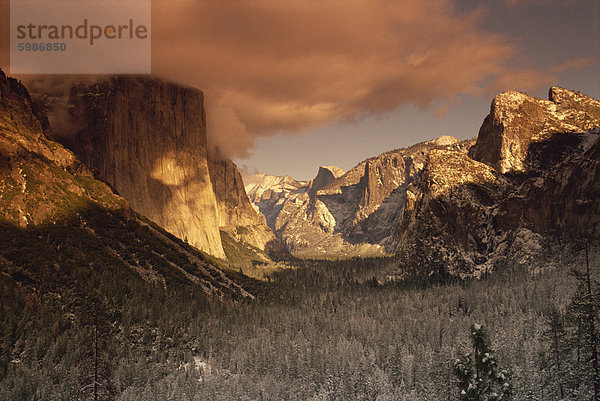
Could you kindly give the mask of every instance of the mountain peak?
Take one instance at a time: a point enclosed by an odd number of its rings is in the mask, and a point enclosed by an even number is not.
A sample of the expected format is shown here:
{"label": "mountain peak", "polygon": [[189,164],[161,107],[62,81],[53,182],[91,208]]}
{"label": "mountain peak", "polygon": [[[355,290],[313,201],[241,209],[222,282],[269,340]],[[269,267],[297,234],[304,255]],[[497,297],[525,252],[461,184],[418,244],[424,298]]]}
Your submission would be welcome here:
{"label": "mountain peak", "polygon": [[567,89],[560,87],[554,86],[549,89],[549,101],[552,101],[553,103],[560,104],[575,102],[581,103],[588,102],[592,102],[599,103],[596,100],[588,96],[577,91]]}
{"label": "mountain peak", "polygon": [[586,132],[600,125],[600,102],[580,93],[552,86],[549,91],[549,100],[540,99],[522,92],[509,91],[498,94],[492,102],[490,113],[485,119],[480,129],[476,144],[472,147],[470,154],[474,159],[490,165],[502,173],[513,171],[525,171],[527,167],[527,159],[531,156],[530,145],[546,140],[557,134]]}
{"label": "mountain peak", "polygon": [[440,146],[449,146],[454,144],[460,142],[460,140],[454,137],[447,135],[442,135],[437,138],[430,141],[429,142],[429,143]]}
{"label": "mountain peak", "polygon": [[319,170],[324,169],[329,171],[337,178],[341,177],[345,172],[346,171],[341,168],[333,165],[326,166],[322,165],[323,166],[319,166]]}
{"label": "mountain peak", "polygon": [[316,194],[317,191],[325,187],[326,185],[345,174],[344,170],[336,166],[320,166],[317,176],[309,182],[308,189],[309,194]]}

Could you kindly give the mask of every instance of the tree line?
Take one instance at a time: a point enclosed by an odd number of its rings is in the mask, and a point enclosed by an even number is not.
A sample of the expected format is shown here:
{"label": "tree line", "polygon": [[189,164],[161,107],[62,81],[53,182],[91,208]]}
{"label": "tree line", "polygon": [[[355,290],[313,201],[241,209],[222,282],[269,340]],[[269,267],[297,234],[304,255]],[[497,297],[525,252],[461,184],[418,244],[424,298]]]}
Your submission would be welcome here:
{"label": "tree line", "polygon": [[208,298],[188,287],[152,288],[132,275],[124,275],[118,281],[110,280],[108,272],[72,269],[77,278],[65,288],[56,283],[44,291],[18,282],[15,278],[0,274],[0,399],[187,400],[336,400],[597,400],[600,293],[597,268],[598,243],[592,236],[580,239],[576,254],[582,256],[571,271],[563,266],[534,271],[506,265],[480,280],[386,282],[380,278],[391,262],[386,259],[360,259],[333,261],[301,261],[301,265],[270,274],[269,281],[253,284],[259,299],[251,302],[224,302]]}

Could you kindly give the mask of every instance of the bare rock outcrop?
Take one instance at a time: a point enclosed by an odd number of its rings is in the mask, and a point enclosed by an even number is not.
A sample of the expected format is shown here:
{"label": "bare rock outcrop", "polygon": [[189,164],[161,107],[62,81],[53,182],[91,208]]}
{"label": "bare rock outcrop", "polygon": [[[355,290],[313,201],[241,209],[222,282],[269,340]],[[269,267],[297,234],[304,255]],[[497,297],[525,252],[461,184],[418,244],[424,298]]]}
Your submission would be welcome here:
{"label": "bare rock outcrop", "polygon": [[271,230],[266,224],[264,216],[260,215],[252,206],[245,189],[243,179],[235,163],[224,157],[217,149],[208,152],[208,165],[210,177],[216,199],[218,223],[220,229],[227,232],[232,238],[246,243],[261,250],[274,257],[283,257],[286,252]]}
{"label": "bare rock outcrop", "polygon": [[416,271],[426,275],[447,274],[465,276],[478,275],[508,262],[528,266],[540,263],[550,254],[543,249],[553,236],[600,229],[600,102],[579,93],[554,87],[550,91],[550,100],[541,100],[523,93],[511,91],[500,94],[493,101],[490,114],[485,118],[475,145],[467,153],[450,150],[438,150],[430,152],[420,178],[408,187],[406,205],[400,226],[397,256],[402,269]]}
{"label": "bare rock outcrop", "polygon": [[418,180],[408,187],[406,194],[407,200],[399,230],[399,239],[396,254],[403,268],[426,275],[437,274],[470,274],[487,261],[487,257],[499,244],[494,232],[494,205],[510,189],[510,183],[488,165],[470,158],[465,150],[445,149],[430,152],[424,169]]}
{"label": "bare rock outcrop", "polygon": [[[465,151],[471,143],[445,136],[432,141],[421,143],[405,149],[399,149],[365,160],[343,174],[341,169],[329,167],[320,167],[317,176],[308,183],[301,184],[283,177],[273,181],[273,186],[262,188],[260,198],[252,197],[254,203],[267,218],[267,222],[284,245],[291,251],[299,255],[317,256],[322,254],[344,256],[384,255],[395,252],[398,236],[398,229],[405,203],[407,186],[417,178],[424,166],[427,154],[434,149],[456,148]],[[257,188],[250,188],[248,192],[256,194]]]}
{"label": "bare rock outcrop", "polygon": [[66,102],[75,127],[80,127],[74,136],[56,135],[105,181],[129,201],[134,210],[146,216],[171,233],[210,255],[225,259],[220,231],[224,230],[233,238],[270,253],[278,253],[282,248],[271,231],[252,207],[246,194],[241,176],[235,164],[215,150],[208,149],[203,93],[197,89],[183,86],[153,78],[115,76],[100,81],[75,83]]}
{"label": "bare rock outcrop", "polygon": [[174,235],[187,241],[199,249],[217,257],[225,257],[220,237],[216,198],[211,183],[207,159],[207,145],[202,91],[154,79],[137,77],[112,77],[106,80],[92,83],[80,83],[73,87],[70,98],[71,112],[76,115],[82,129],[66,143],[85,163],[96,170],[100,178],[107,182],[129,201],[134,210],[146,216]]}
{"label": "bare rock outcrop", "polygon": [[556,134],[586,132],[600,124],[600,102],[583,94],[552,86],[549,91],[549,100],[542,100],[521,92],[509,91],[497,95],[492,102],[490,113],[485,119],[480,129],[476,145],[471,149],[470,156],[474,159],[485,163],[495,168],[501,173],[526,171],[527,167],[527,161],[531,145],[544,141]]}
{"label": "bare rock outcrop", "polygon": [[48,138],[51,128],[42,109],[38,109],[24,86],[16,80],[8,77],[0,70],[0,239],[0,251],[3,275],[23,287],[36,288],[64,289],[67,293],[82,284],[82,277],[90,278],[90,288],[97,285],[98,280],[117,277],[136,286],[145,282],[149,291],[157,287],[168,288],[173,284],[177,289],[186,284],[191,291],[202,292],[213,299],[235,300],[255,297],[216,267],[207,262],[204,255],[169,235],[159,227],[133,211],[125,200],[119,196],[105,183],[95,179],[72,152]]}
{"label": "bare rock outcrop", "polygon": [[336,179],[342,176],[345,172],[344,170],[336,166],[320,166],[318,171],[317,176],[308,183],[308,193],[312,195],[316,194],[318,191]]}
{"label": "bare rock outcrop", "polygon": [[74,154],[59,144],[48,139],[46,133],[48,128],[46,115],[32,101],[27,89],[18,81],[8,77],[0,69],[0,220],[10,221],[24,228],[30,225],[51,224],[71,217],[87,204],[96,204],[108,209],[127,208],[126,202],[121,198],[113,194],[108,186],[93,179],[89,170],[84,167]]}

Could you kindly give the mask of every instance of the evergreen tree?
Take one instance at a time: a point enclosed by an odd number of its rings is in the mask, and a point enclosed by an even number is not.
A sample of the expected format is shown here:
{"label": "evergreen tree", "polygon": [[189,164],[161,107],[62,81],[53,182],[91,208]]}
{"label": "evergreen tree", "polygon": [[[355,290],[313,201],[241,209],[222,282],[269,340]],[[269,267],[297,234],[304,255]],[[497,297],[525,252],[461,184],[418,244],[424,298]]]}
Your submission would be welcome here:
{"label": "evergreen tree", "polygon": [[491,349],[487,334],[482,326],[474,323],[471,327],[471,339],[473,347],[473,352],[465,355],[461,355],[454,363],[454,372],[457,378],[457,382],[460,392],[459,399],[462,401],[494,401],[509,400],[511,395],[511,388],[508,371],[499,368],[495,357]]}
{"label": "evergreen tree", "polygon": [[80,347],[82,351],[80,358],[80,386],[75,395],[76,400],[110,401],[115,399],[117,391],[113,381],[111,340],[113,336],[113,328],[111,324],[114,317],[111,310],[107,307],[106,303],[100,295],[95,294],[83,299],[79,311],[80,323],[83,329],[83,338]]}
{"label": "evergreen tree", "polygon": [[543,373],[543,386],[546,396],[561,399],[565,399],[565,377],[568,370],[566,365],[568,361],[568,349],[566,346],[566,333],[564,317],[555,305],[552,305],[546,323],[548,328],[544,333],[549,352],[542,352],[541,359],[541,369]]}
{"label": "evergreen tree", "polygon": [[594,401],[600,401],[600,358],[598,354],[600,343],[598,328],[600,324],[600,286],[594,278],[590,258],[591,248],[598,243],[592,235],[582,234],[580,238],[580,243],[584,253],[584,268],[580,270],[575,269],[571,271],[579,283],[576,291],[567,310],[567,319],[569,327],[569,334],[568,345],[573,356],[571,363],[573,372],[570,387],[574,393],[579,396],[591,397]]}

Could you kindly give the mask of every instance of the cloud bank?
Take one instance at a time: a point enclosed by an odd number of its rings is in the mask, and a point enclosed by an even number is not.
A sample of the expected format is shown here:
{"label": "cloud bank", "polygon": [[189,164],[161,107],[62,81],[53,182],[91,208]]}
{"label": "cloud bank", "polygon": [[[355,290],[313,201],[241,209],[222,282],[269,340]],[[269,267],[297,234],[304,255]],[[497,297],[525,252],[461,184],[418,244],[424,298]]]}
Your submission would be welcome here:
{"label": "cloud bank", "polygon": [[285,0],[258,0],[248,1],[226,0],[153,0],[152,43],[153,72],[162,77],[203,89],[205,95],[210,139],[231,157],[246,156],[256,137],[281,133],[294,134],[331,123],[389,112],[409,103],[427,108],[433,101],[449,101],[460,95],[489,96],[502,89],[534,90],[551,82],[557,70],[540,71],[515,64],[520,48],[506,36],[486,31],[482,24],[486,11],[480,8],[466,13],[458,11],[452,0]]}
{"label": "cloud bank", "polygon": [[367,0],[276,1],[270,0],[255,0],[251,2],[196,0],[174,2],[165,0],[153,3],[153,72],[205,90],[209,127],[212,140],[231,156],[244,157],[256,136],[300,132],[335,121],[388,112],[408,103],[427,106],[434,100],[449,99],[462,94],[480,95],[510,87],[526,90],[544,85],[552,79],[547,73],[510,66],[511,59],[519,52],[516,45],[502,35],[487,32],[480,26],[484,11],[480,10],[459,14],[450,0],[415,0],[411,1]]}

